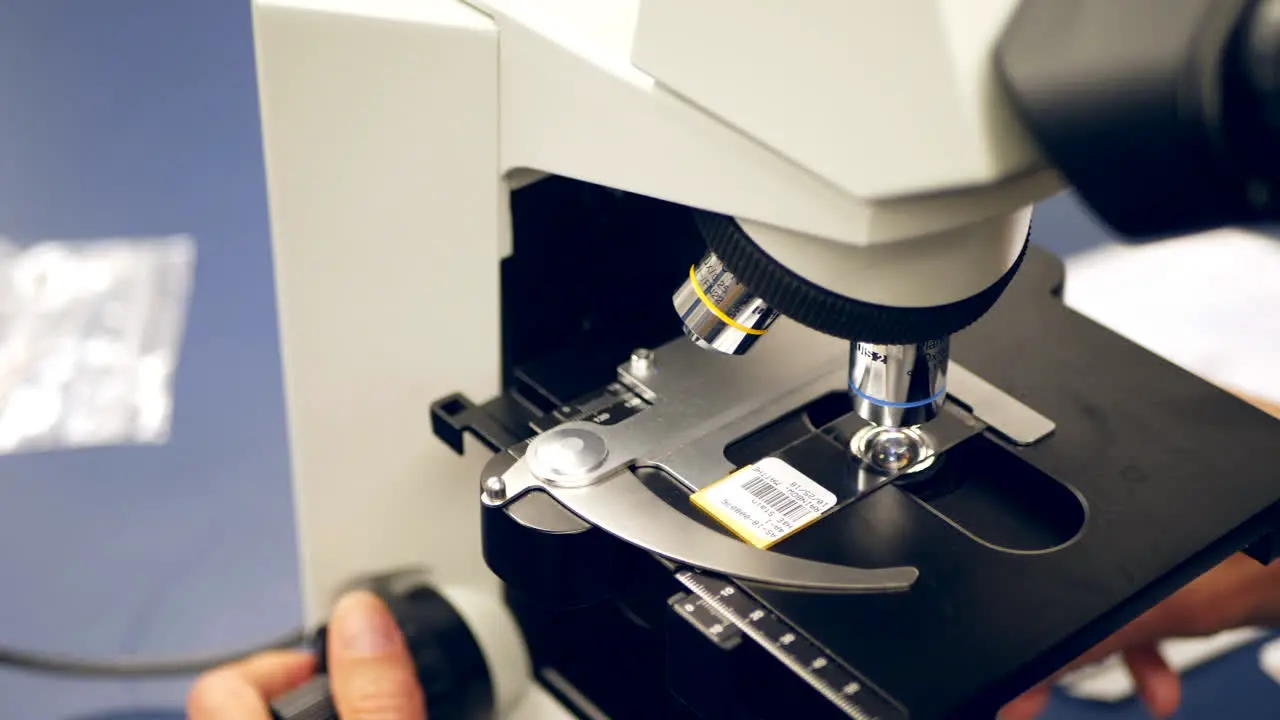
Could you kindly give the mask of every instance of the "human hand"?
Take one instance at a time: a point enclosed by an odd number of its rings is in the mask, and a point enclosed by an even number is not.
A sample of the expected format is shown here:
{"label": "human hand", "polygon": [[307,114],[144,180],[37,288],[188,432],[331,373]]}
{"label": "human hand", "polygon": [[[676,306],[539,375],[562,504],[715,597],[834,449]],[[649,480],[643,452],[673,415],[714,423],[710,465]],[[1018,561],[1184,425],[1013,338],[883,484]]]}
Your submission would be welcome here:
{"label": "human hand", "polygon": [[[1066,669],[1072,669],[1120,652],[1134,680],[1138,695],[1156,718],[1167,718],[1177,710],[1181,697],[1181,684],[1178,676],[1159,655],[1156,644],[1165,638],[1202,636],[1233,628],[1254,625],[1273,625],[1280,621],[1280,563],[1264,567],[1244,555],[1237,555],[1197,579],[1088,652]],[[1031,720],[1039,715],[1049,700],[1050,685],[1047,681],[1010,703],[1000,714],[1001,720]]]}
{"label": "human hand", "polygon": [[[1061,672],[1065,672],[1119,653],[1131,673],[1138,695],[1155,717],[1166,718],[1176,712],[1181,700],[1181,680],[1158,653],[1157,644],[1166,638],[1203,636],[1238,627],[1257,625],[1274,625],[1280,622],[1280,563],[1265,567],[1242,555],[1237,555],[1197,579],[1082,656]],[[1032,720],[1041,713],[1049,699],[1052,680],[1039,685],[1008,704],[1000,713],[1001,720]],[[1280,405],[1240,395],[1243,400],[1280,419]]]}
{"label": "human hand", "polygon": [[[336,606],[330,620],[327,638],[327,667],[336,709],[343,720],[426,720],[425,703],[413,662],[394,619],[384,603],[373,594],[361,591],[344,596]],[[312,676],[316,665],[314,656],[300,651],[274,651],[259,654],[245,660],[210,671],[196,682],[188,697],[188,717],[192,720],[272,720],[268,702],[299,686]]]}

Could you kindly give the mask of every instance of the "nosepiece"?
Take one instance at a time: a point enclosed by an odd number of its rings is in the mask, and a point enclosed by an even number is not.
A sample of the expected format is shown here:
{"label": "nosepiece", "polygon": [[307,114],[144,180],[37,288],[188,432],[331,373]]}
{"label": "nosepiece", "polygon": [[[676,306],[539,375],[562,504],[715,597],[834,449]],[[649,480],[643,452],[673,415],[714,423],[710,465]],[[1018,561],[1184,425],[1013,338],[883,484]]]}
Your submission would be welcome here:
{"label": "nosepiece", "polygon": [[920,425],[936,417],[945,402],[947,369],[949,358],[949,337],[906,345],[891,345],[856,342],[851,344],[849,386],[855,412],[865,420],[880,426],[901,427]]}
{"label": "nosepiece", "polygon": [[673,304],[682,321],[686,335],[698,346],[732,355],[743,355],[763,335],[777,318],[778,313],[733,276],[714,253],[708,253],[695,265],[690,268],[689,275],[673,296]]}

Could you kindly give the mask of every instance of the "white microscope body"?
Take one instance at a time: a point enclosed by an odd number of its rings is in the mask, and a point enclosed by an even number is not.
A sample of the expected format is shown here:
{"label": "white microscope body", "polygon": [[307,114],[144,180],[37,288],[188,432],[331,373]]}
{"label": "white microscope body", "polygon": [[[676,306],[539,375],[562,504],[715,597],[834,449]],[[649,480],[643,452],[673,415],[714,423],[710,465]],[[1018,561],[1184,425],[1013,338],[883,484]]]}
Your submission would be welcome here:
{"label": "white microscope body", "polygon": [[481,561],[477,502],[480,453],[459,458],[432,437],[428,404],[455,389],[484,398],[501,390],[500,262],[512,252],[509,195],[524,185],[557,175],[733,216],[759,245],[790,269],[825,288],[868,302],[906,307],[946,304],[985,289],[1010,268],[1025,240],[1031,204],[1061,188],[1001,98],[991,52],[1017,0],[752,0],[254,0],[255,35],[296,512],[307,622],[322,622],[337,591],[356,575],[409,566],[425,566],[454,597],[485,648],[501,707],[536,715],[554,704],[532,691],[515,624],[504,613],[497,582]]}

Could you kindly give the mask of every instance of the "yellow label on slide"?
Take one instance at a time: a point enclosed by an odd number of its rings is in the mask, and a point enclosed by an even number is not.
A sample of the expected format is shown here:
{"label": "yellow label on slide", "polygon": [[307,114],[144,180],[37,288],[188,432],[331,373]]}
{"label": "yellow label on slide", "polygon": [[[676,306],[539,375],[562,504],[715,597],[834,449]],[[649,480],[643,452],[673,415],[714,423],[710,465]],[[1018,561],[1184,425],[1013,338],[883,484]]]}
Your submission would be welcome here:
{"label": "yellow label on slide", "polygon": [[813,523],[836,504],[835,495],[781,459],[771,457],[745,467],[691,495],[691,502],[748,543],[758,548],[766,549]]}

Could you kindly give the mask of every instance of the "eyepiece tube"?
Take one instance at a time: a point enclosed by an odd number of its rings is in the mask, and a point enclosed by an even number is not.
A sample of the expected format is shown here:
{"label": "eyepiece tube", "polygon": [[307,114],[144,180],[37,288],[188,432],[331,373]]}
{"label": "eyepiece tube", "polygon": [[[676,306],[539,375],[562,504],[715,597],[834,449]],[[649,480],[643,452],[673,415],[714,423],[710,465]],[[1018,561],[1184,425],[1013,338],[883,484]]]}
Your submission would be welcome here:
{"label": "eyepiece tube", "polygon": [[733,276],[714,253],[708,253],[695,265],[690,268],[688,277],[673,296],[673,304],[682,321],[686,335],[699,346],[732,355],[743,355],[763,335],[778,317],[778,313]]}
{"label": "eyepiece tube", "polygon": [[851,342],[849,386],[855,412],[865,420],[880,426],[901,427],[920,425],[936,417],[945,402],[947,369],[949,357],[949,337],[908,345],[892,345]]}

